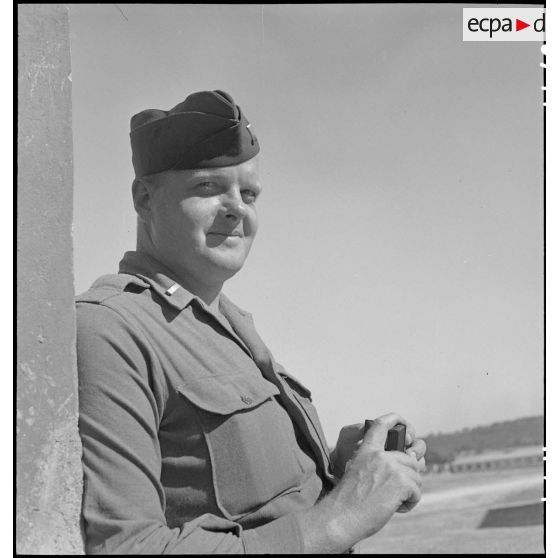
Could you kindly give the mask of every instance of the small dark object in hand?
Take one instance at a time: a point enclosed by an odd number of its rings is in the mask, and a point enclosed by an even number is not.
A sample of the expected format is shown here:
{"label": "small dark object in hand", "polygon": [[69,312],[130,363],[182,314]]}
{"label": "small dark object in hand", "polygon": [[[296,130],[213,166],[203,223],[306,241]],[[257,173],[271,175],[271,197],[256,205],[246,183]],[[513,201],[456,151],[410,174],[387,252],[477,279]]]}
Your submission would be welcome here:
{"label": "small dark object in hand", "polygon": [[[389,430],[387,436],[385,447],[385,451],[398,451],[405,452],[406,425],[399,423]],[[374,421],[372,420],[368,420],[368,418],[365,422],[365,433]]]}
{"label": "small dark object in hand", "polygon": [[385,448],[386,451],[399,451],[404,452],[405,450],[406,426],[403,424],[398,424],[388,431],[386,443]]}

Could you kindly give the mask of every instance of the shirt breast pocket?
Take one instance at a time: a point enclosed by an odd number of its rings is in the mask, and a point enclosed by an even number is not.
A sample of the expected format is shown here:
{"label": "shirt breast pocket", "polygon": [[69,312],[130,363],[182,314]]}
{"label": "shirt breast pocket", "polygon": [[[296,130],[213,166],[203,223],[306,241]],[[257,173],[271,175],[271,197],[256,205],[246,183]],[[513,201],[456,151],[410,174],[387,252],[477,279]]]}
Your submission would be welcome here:
{"label": "shirt breast pocket", "polygon": [[295,451],[296,439],[292,422],[286,412],[274,398],[279,392],[276,386],[264,379],[245,374],[235,375],[213,376],[192,379],[176,387],[177,391],[194,407],[206,442],[212,469],[213,486],[217,503],[225,517],[236,520],[256,510],[275,498],[301,489],[302,468]]}

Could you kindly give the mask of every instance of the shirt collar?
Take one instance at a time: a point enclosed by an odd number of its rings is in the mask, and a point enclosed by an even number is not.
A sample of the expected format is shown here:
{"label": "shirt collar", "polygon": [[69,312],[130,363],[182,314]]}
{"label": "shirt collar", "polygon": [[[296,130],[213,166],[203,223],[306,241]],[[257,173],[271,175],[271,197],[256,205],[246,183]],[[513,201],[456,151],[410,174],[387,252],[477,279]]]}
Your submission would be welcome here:
{"label": "shirt collar", "polygon": [[168,304],[180,312],[194,300],[207,312],[211,314],[240,344],[250,356],[252,356],[247,344],[229,320],[231,312],[246,319],[246,313],[235,305],[221,292],[218,306],[225,316],[220,317],[213,311],[197,296],[193,294],[178,283],[169,269],[153,257],[137,251],[130,251],[125,253],[119,265],[119,272],[133,275],[140,278],[149,284],[152,289]]}
{"label": "shirt collar", "polygon": [[187,307],[196,296],[183,287],[174,279],[171,271],[156,259],[146,254],[135,251],[129,251],[125,253],[119,265],[119,273],[124,273],[134,275],[146,281],[157,294],[170,305],[180,311]]}

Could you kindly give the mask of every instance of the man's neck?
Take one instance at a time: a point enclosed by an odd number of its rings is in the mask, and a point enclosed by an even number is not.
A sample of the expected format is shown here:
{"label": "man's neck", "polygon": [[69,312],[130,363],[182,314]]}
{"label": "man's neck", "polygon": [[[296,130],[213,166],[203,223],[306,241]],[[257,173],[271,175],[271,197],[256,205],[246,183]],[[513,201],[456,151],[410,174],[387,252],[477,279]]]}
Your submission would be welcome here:
{"label": "man's neck", "polygon": [[135,251],[145,254],[154,259],[164,266],[164,270],[167,275],[181,286],[194,295],[198,297],[210,308],[218,311],[219,302],[219,298],[222,288],[224,282],[217,282],[210,284],[198,280],[186,271],[170,265],[161,259],[158,255],[153,253],[149,250],[143,249],[138,246]]}
{"label": "man's neck", "polygon": [[201,283],[193,278],[184,273],[176,273],[175,271],[174,276],[175,280],[184,288],[201,299],[210,309],[218,309],[219,298],[222,288],[222,283],[217,285],[208,285],[204,283]]}

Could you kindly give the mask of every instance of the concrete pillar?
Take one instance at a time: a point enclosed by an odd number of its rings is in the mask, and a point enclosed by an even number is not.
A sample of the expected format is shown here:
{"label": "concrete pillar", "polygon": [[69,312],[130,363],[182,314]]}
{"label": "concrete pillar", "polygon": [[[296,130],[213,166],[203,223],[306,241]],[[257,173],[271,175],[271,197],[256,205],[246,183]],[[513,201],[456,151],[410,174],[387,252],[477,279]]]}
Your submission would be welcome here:
{"label": "concrete pillar", "polygon": [[75,359],[75,330],[72,237],[73,176],[71,118],[71,80],[67,8],[61,5],[19,4],[18,9],[18,167],[17,264],[18,268],[17,305],[17,409],[16,552],[20,554],[83,554],[80,520],[82,485],[81,450],[77,427],[77,379]]}

